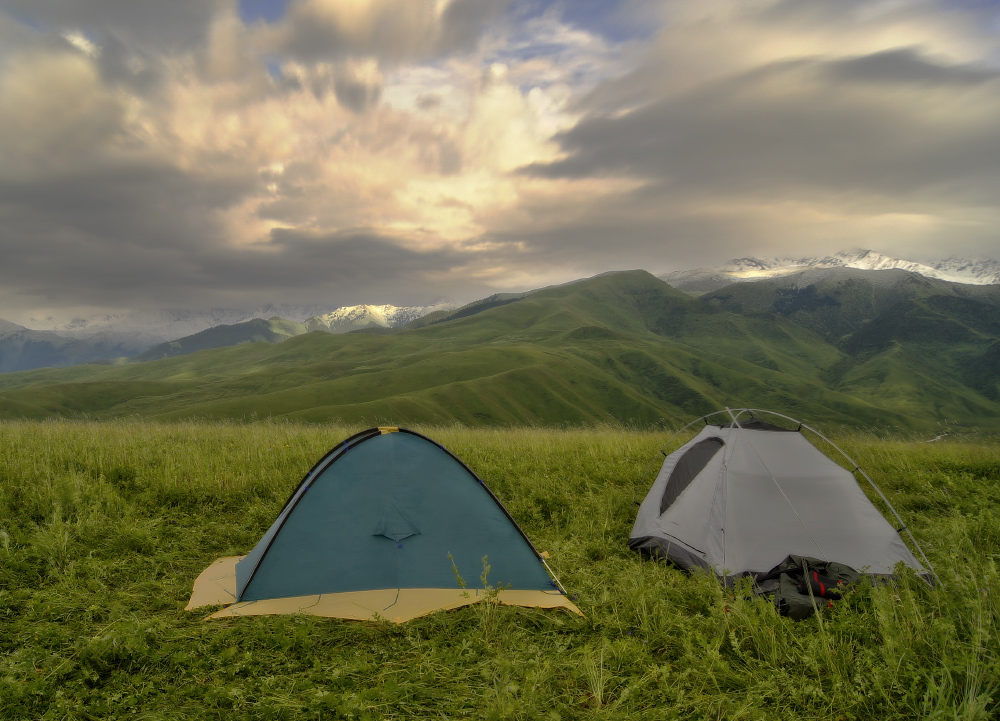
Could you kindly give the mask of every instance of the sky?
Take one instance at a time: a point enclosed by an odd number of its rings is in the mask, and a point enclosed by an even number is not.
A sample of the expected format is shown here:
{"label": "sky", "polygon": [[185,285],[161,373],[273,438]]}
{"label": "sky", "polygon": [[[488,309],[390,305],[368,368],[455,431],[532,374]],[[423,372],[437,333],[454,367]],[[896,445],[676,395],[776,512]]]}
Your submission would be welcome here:
{"label": "sky", "polygon": [[39,327],[40,320],[145,308],[242,308],[274,303],[421,305],[441,299],[462,302],[497,292],[529,289],[613,270],[643,268],[655,273],[720,264],[735,257],[810,257],[858,247],[923,262],[949,257],[1000,258],[1000,2],[994,0],[35,0],[0,0],[0,318]]}

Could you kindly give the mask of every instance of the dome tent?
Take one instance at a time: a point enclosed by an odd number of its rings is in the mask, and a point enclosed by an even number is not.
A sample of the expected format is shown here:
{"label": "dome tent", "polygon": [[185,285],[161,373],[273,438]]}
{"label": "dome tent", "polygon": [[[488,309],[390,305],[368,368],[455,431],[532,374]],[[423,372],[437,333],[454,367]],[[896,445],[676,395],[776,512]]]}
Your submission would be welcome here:
{"label": "dome tent", "polygon": [[[639,509],[628,545],[635,550],[666,559],[685,569],[706,568],[727,582],[741,576],[764,577],[790,556],[805,557],[842,564],[878,576],[890,576],[899,562],[926,576],[931,565],[918,562],[899,534],[905,529],[898,515],[867,475],[835,445],[816,431],[781,414],[753,409],[728,410],[704,416],[705,427],[693,439],[668,456]],[[890,525],[862,490],[853,473],[860,473],[875,489],[899,523],[899,530]],[[854,470],[848,470],[832,460],[804,436],[801,429],[809,430],[837,450]],[[772,414],[799,426],[793,430],[764,422],[753,414]],[[712,426],[707,419],[725,413],[727,422]],[[906,531],[918,552],[915,539]]]}
{"label": "dome tent", "polygon": [[[497,589],[499,602],[515,605],[564,608],[580,613],[558,586],[541,556],[486,485],[460,460],[434,441],[405,428],[372,428],[348,438],[324,456],[302,480],[264,536],[247,556],[219,559],[197,578],[188,608],[230,604],[210,617],[220,617],[300,612],[323,616],[357,619],[384,618],[398,622],[482,600],[486,590],[472,587],[489,564],[488,584]],[[460,585],[458,576],[471,580],[467,589]]]}

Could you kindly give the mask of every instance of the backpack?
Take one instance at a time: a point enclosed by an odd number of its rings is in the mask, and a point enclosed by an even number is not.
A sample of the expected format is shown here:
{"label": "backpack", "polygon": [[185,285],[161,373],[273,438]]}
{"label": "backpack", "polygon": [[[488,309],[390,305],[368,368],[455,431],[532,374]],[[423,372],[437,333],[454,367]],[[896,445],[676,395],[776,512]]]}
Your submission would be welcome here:
{"label": "backpack", "polygon": [[831,561],[823,561],[810,557],[789,555],[786,560],[756,579],[756,593],[771,598],[780,614],[796,620],[802,620],[812,615],[817,608],[832,607],[834,601],[840,599],[845,591],[860,578],[860,573],[847,565]]}

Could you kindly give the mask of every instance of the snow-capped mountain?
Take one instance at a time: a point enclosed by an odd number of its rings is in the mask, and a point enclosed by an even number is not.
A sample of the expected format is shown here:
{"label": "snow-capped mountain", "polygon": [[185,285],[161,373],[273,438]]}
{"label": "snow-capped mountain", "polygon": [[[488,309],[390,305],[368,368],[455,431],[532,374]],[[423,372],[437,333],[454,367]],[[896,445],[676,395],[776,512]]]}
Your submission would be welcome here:
{"label": "snow-capped mountain", "polygon": [[836,268],[850,268],[868,270],[881,270],[900,269],[917,273],[926,277],[960,283],[981,285],[1000,284],[1000,262],[990,259],[970,260],[951,257],[931,264],[925,264],[890,257],[872,250],[856,249],[822,257],[748,258],[733,259],[720,266],[668,273],[658,276],[675,288],[692,293],[706,293],[736,282],[745,282],[777,277],[811,269]]}
{"label": "snow-capped mountain", "polygon": [[320,330],[337,333],[369,327],[398,327],[437,310],[445,310],[454,307],[449,303],[443,302],[429,306],[399,307],[388,305],[363,305],[342,307],[330,312],[308,318],[304,323],[309,330]]}
{"label": "snow-capped mountain", "polygon": [[0,373],[30,369],[47,366],[58,367],[115,358],[123,355],[117,346],[104,344],[102,339],[90,340],[82,340],[68,337],[49,331],[32,330],[0,318]]}
{"label": "snow-capped mountain", "polygon": [[971,261],[953,257],[934,263],[932,267],[937,271],[945,275],[947,279],[958,278],[958,282],[989,285],[1000,284],[1000,261],[994,260],[983,260]]}
{"label": "snow-capped mountain", "polygon": [[189,336],[219,325],[232,325],[250,320],[278,317],[304,323],[311,328],[337,333],[371,326],[396,327],[433,311],[452,307],[449,302],[441,301],[430,306],[397,307],[392,305],[343,307],[332,309],[327,305],[313,304],[309,305],[267,304],[254,309],[236,309],[178,310],[170,309],[142,310],[113,314],[92,314],[61,321],[50,318],[29,318],[28,323],[32,329],[51,331],[63,337],[85,340],[116,348],[118,355],[134,355],[162,343]]}

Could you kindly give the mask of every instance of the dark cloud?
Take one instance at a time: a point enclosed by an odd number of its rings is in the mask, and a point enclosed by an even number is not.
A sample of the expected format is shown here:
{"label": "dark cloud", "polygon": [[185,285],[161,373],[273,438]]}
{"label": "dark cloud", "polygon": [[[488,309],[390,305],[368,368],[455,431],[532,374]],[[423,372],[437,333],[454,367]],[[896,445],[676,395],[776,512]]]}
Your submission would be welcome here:
{"label": "dark cloud", "polygon": [[[0,267],[0,285],[6,290],[8,307],[13,292],[25,302],[53,307],[94,306],[120,307],[124,300],[131,308],[256,304],[262,301],[407,304],[442,296],[446,289],[435,288],[429,278],[446,276],[472,259],[458,250],[419,251],[370,229],[325,233],[278,229],[272,232],[270,241],[249,247],[232,245],[216,215],[255,189],[242,175],[184,173],[168,166],[91,168],[86,175],[33,182],[0,182],[0,245],[5,249],[5,261]],[[448,293],[488,293],[483,284],[458,277],[448,284]]]}
{"label": "dark cloud", "polygon": [[99,240],[103,245],[184,247],[202,242],[209,216],[236,203],[257,186],[256,182],[248,181],[244,174],[201,175],[197,173],[184,173],[167,165],[88,167],[87,172],[34,181],[0,182],[2,205],[12,211],[16,209],[22,219],[52,228],[73,229],[74,233]]}
{"label": "dark cloud", "polygon": [[609,270],[624,270],[639,267],[655,272],[671,268],[683,269],[716,264],[729,258],[756,254],[772,254],[782,239],[774,236],[773,228],[748,219],[743,212],[725,213],[716,209],[693,206],[688,199],[673,199],[659,187],[646,186],[637,190],[606,194],[602,197],[583,200],[566,197],[561,205],[537,207],[522,222],[488,232],[481,240],[495,247],[495,260],[521,267],[560,268],[565,279],[588,276]]}
{"label": "dark cloud", "polygon": [[[996,247],[997,187],[1000,183],[1000,70],[936,50],[933,33],[886,50],[878,21],[856,19],[877,8],[861,0],[804,0],[730,5],[670,4],[691,11],[680,28],[667,28],[647,55],[615,55],[627,70],[570,105],[581,121],[554,137],[562,159],[528,166],[515,178],[504,177],[493,155],[535,152],[547,128],[568,127],[558,99],[544,90],[562,82],[568,95],[583,87],[550,45],[521,49],[521,36],[484,60],[473,53],[455,64],[466,79],[405,85],[410,68],[380,69],[419,61],[440,72],[442,57],[476,48],[484,34],[511,18],[507,0],[455,0],[439,18],[423,0],[360,3],[361,14],[342,14],[348,3],[293,2],[285,19],[243,27],[230,0],[5,0],[14,15],[0,14],[0,285],[5,303],[33,306],[178,307],[295,302],[412,304],[443,295],[462,300],[495,291],[474,278],[577,278],[610,269],[690,267],[747,255],[828,253],[860,242],[852,232],[872,218],[895,213],[926,219],[932,230],[896,230],[896,248],[918,241],[953,252]],[[469,63],[483,61],[482,70],[501,60],[511,65],[510,108],[494,106],[480,128],[455,109],[482,99]],[[940,6],[906,2],[885,11],[930,26]],[[605,8],[589,0],[566,13],[579,27],[603,23]],[[434,231],[453,237],[467,228],[485,228],[480,236],[447,244]],[[59,35],[77,29],[97,45],[99,53]],[[411,232],[356,227],[380,219]],[[822,40],[814,52],[798,40],[802,30]],[[549,32],[558,32],[557,8],[545,16]],[[731,53],[720,39],[751,39]],[[842,37],[856,52],[850,57],[830,39]],[[875,28],[863,43],[851,32]],[[792,50],[771,53],[772,40]]]}
{"label": "dark cloud", "polygon": [[452,0],[445,10],[441,25],[440,38],[436,44],[438,52],[449,53],[461,52],[473,49],[483,32],[499,21],[512,0]]}
{"label": "dark cloud", "polygon": [[284,22],[279,25],[276,51],[289,58],[308,63],[337,61],[353,57],[377,57],[383,64],[442,56],[472,49],[486,30],[501,20],[511,0],[452,0],[439,19],[432,3],[402,0],[398,2],[373,3],[360,12],[345,13],[343,18],[333,5],[304,1],[290,6]]}
{"label": "dark cloud", "polygon": [[[91,234],[78,227],[40,225],[0,207],[0,217],[5,220],[0,242],[10,254],[0,270],[0,281],[9,294],[13,289],[28,302],[53,307],[95,306],[120,307],[125,298],[131,308],[170,307],[205,307],[213,305],[254,305],[263,302],[328,302],[336,304],[379,303],[411,304],[450,294],[489,294],[483,284],[453,273],[472,259],[458,251],[421,251],[410,249],[401,241],[380,236],[377,232],[363,229],[336,233],[316,234],[287,230],[274,230],[271,243],[252,247],[235,247],[223,243],[217,228],[172,228],[172,232],[196,231],[187,238],[159,238],[131,236],[127,228],[119,228],[114,239]],[[446,288],[435,287],[433,278],[448,279]]]}
{"label": "dark cloud", "polygon": [[971,65],[951,65],[934,63],[924,57],[914,48],[899,48],[829,63],[825,70],[834,82],[876,83],[891,86],[906,84],[933,86],[968,86],[997,81],[1000,77],[998,69]]}
{"label": "dark cloud", "polygon": [[361,113],[377,104],[381,95],[381,84],[360,79],[351,73],[335,73],[333,85],[335,95],[340,105],[356,113]]}
{"label": "dark cloud", "polygon": [[161,298],[168,296],[182,298],[196,285],[210,285],[212,279],[199,273],[199,256],[224,246],[224,238],[213,212],[237,200],[247,188],[241,180],[197,177],[166,167],[130,167],[90,168],[85,175],[70,175],[32,182],[0,182],[0,243],[10,254],[0,271],[6,289],[25,287],[52,303],[114,304],[127,295],[141,302],[143,290]]}
{"label": "dark cloud", "polygon": [[419,96],[416,103],[418,108],[422,110],[434,110],[441,106],[442,100],[440,95],[432,93],[426,93]]}
{"label": "dark cloud", "polygon": [[82,29],[98,39],[102,44],[111,34],[145,48],[165,52],[174,52],[194,49],[204,44],[210,19],[229,4],[226,0],[130,0],[71,0],[4,0],[6,6],[15,16],[29,21],[42,28],[57,31],[70,28]]}
{"label": "dark cloud", "polygon": [[[980,203],[1000,181],[996,148],[1000,147],[1000,128],[986,108],[1000,109],[1000,83],[988,82],[997,76],[990,69],[939,65],[908,50],[830,62],[810,60],[774,64],[677,94],[662,95],[636,110],[616,117],[596,112],[556,138],[567,156],[560,161],[526,167],[524,173],[549,178],[580,178],[611,175],[634,177],[663,185],[663,193],[749,194],[753,196],[794,197],[812,192],[875,193],[885,196],[942,193]],[[971,109],[964,95],[972,77],[981,94]],[[938,95],[914,94],[913,83],[934,83]],[[871,82],[881,83],[880,92],[869,92]]]}
{"label": "dark cloud", "polygon": [[135,50],[129,50],[118,37],[112,36],[105,40],[97,60],[102,77],[108,84],[125,87],[128,91],[137,95],[149,96],[161,87],[164,79],[164,73],[159,63],[142,53],[138,54]]}

